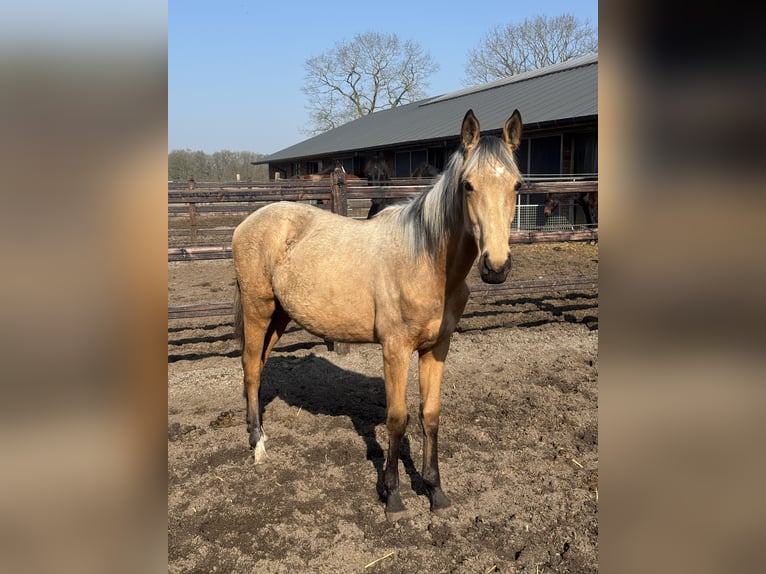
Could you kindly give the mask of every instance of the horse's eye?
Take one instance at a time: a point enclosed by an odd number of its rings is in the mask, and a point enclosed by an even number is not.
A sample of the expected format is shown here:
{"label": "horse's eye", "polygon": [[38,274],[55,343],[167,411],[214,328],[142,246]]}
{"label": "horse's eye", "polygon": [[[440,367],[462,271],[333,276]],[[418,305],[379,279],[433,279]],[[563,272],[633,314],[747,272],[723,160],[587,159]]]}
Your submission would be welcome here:
{"label": "horse's eye", "polygon": [[463,182],[463,187],[466,192],[472,192],[474,189],[470,182],[466,181]]}
{"label": "horse's eye", "polygon": [[522,182],[521,181],[517,181],[514,187],[515,190],[517,191],[521,188],[522,184]]}

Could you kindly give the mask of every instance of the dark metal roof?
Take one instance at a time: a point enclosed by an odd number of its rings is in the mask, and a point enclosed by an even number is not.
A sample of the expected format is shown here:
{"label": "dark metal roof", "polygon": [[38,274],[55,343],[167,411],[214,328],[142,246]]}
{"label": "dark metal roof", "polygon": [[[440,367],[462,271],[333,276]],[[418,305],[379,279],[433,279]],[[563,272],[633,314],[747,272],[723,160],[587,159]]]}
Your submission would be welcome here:
{"label": "dark metal roof", "polygon": [[463,117],[468,109],[472,108],[480,123],[482,132],[500,130],[514,109],[519,109],[525,126],[536,125],[597,115],[598,71],[598,55],[589,55],[544,68],[370,114],[284,149],[252,163],[268,163],[387,147],[431,140],[452,139],[458,136]]}

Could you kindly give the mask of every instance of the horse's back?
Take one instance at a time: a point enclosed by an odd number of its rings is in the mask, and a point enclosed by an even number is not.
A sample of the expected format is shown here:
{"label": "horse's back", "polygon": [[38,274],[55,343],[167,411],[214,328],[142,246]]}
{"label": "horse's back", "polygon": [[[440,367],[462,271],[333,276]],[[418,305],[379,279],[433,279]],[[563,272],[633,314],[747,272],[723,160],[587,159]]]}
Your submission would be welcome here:
{"label": "horse's back", "polygon": [[242,287],[261,281],[269,280],[274,266],[283,258],[287,249],[299,239],[304,230],[311,226],[312,220],[323,215],[321,208],[290,202],[277,202],[265,206],[252,213],[235,228],[232,239],[232,256],[238,279]]}
{"label": "horse's back", "polygon": [[326,212],[321,209],[314,206],[302,203],[285,201],[277,201],[279,202],[270,203],[260,208],[253,212],[241,222],[237,229],[247,225],[248,221],[257,221],[261,223],[265,221],[273,221],[288,217],[310,218]]}
{"label": "horse's back", "polygon": [[235,251],[242,246],[265,237],[280,237],[284,235],[286,240],[296,236],[309,227],[318,219],[327,218],[336,218],[342,220],[342,217],[329,213],[317,207],[300,203],[283,201],[269,204],[253,212],[236,227],[232,239],[232,249]]}

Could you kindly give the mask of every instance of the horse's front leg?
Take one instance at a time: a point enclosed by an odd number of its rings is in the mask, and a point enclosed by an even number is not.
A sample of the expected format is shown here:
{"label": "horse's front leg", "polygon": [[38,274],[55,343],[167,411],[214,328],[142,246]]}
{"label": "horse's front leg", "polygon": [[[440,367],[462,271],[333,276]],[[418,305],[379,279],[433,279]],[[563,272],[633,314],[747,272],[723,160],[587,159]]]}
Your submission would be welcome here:
{"label": "horse's front leg", "polygon": [[419,416],[424,439],[422,476],[426,492],[430,500],[430,510],[438,515],[450,506],[451,502],[442,490],[438,460],[438,434],[440,411],[440,389],[446,356],[449,348],[449,338],[439,342],[435,348],[419,352],[419,374],[420,394],[421,398]]}
{"label": "horse's front leg", "polygon": [[386,491],[386,517],[390,520],[395,520],[405,515],[406,509],[401,499],[399,484],[399,472],[398,468],[401,440],[405,432],[408,417],[405,398],[409,360],[412,350],[397,345],[383,344],[385,386],[387,403],[387,429],[389,437],[388,453],[384,473],[384,483]]}

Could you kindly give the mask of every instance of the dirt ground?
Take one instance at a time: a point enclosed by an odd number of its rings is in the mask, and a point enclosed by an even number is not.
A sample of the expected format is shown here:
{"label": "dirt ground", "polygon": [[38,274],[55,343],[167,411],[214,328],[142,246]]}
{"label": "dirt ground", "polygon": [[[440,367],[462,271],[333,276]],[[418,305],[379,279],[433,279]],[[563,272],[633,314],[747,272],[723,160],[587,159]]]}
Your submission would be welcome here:
{"label": "dirt ground", "polygon": [[[263,377],[268,464],[254,466],[247,438],[239,352],[227,317],[170,321],[168,332],[168,547],[170,572],[317,572],[589,573],[598,571],[598,300],[596,291],[505,297],[472,297],[453,337],[444,375],[439,446],[443,488],[453,503],[449,517],[432,516],[421,482],[422,437],[418,423],[417,361],[413,355],[407,396],[410,420],[400,462],[401,491],[410,516],[393,523],[385,520],[381,495],[384,454],[387,444],[381,352],[377,345],[353,345],[347,356],[331,352],[325,343],[291,324],[268,363]],[[598,247],[592,244],[513,245],[514,265],[510,280],[592,275],[598,273]],[[231,301],[234,278],[231,260],[169,263],[168,305]]]}

